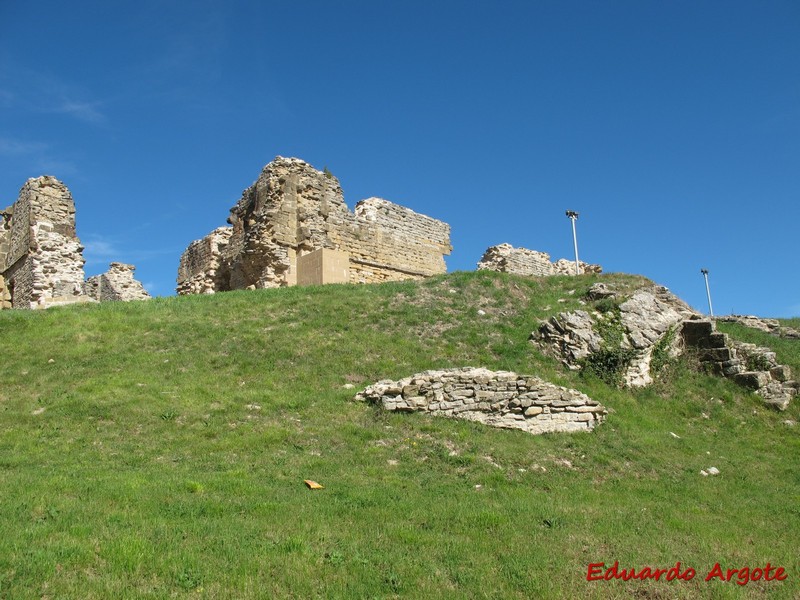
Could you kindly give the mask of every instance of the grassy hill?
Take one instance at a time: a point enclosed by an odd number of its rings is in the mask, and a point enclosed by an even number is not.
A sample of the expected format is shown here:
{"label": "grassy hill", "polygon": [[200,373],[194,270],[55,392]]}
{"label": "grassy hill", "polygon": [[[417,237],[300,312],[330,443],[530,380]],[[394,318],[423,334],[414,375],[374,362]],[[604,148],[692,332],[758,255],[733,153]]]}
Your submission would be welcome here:
{"label": "grassy hill", "polygon": [[[686,360],[670,367],[665,380],[643,391],[620,390],[568,370],[538,353],[526,339],[543,317],[579,306],[579,297],[597,280],[635,288],[643,278],[614,275],[530,279],[482,272],[452,274],[418,283],[297,288],[58,308],[42,312],[4,311],[0,319],[0,598],[763,598],[791,598],[800,596],[800,434],[798,400],[783,414],[763,408],[757,397],[727,381],[696,372]],[[534,436],[418,414],[395,415],[351,400],[356,390],[382,378],[399,378],[426,369],[468,365],[517,370],[581,390],[611,409],[606,422],[593,433]],[[590,562],[629,568],[693,567],[697,573],[692,581],[585,581]],[[786,581],[753,581],[744,586],[703,579],[717,561],[724,568],[780,566],[787,570]],[[775,348],[779,359],[800,373],[799,343],[728,325],[726,331]],[[307,490],[304,478],[322,482],[324,490]],[[702,478],[699,471],[714,465],[721,475]]]}

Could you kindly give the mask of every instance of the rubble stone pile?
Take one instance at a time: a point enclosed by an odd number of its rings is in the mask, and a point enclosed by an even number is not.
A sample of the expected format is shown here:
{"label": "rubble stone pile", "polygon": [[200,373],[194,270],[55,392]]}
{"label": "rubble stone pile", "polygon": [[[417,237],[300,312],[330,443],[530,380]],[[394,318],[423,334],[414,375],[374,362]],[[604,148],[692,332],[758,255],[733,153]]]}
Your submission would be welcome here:
{"label": "rubble stone pile", "polygon": [[416,411],[473,421],[500,428],[517,429],[533,434],[560,432],[590,431],[603,420],[607,412],[604,407],[581,392],[552,384],[535,377],[507,371],[492,371],[482,368],[468,367],[427,371],[396,381],[384,380],[368,387],[355,396],[356,400],[378,403],[385,409],[391,411]]}

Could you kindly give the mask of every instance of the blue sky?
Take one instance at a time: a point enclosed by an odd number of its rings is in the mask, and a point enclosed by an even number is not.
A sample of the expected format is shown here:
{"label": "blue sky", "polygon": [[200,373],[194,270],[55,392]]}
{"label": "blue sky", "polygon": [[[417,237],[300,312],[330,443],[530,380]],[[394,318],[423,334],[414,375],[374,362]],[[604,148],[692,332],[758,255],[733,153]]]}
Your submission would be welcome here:
{"label": "blue sky", "polygon": [[86,247],[87,275],[104,271],[111,260],[135,263],[139,277],[155,295],[173,294],[179,257],[189,242],[224,224],[229,209],[275,155],[295,156],[333,172],[341,182],[348,205],[378,195],[451,224],[453,248],[448,270],[473,270],[486,247],[504,242],[550,253],[553,259],[572,256],[571,228],[564,210],[577,210],[580,257],[615,272],[640,273],[668,287],[698,309],[707,309],[701,267],[709,268],[715,312],[786,316],[800,315],[800,275],[797,234],[800,223],[800,2],[671,2],[400,1],[212,2],[51,2],[0,0],[0,205],[10,205],[27,178],[49,173],[66,182],[76,200],[78,234]]}

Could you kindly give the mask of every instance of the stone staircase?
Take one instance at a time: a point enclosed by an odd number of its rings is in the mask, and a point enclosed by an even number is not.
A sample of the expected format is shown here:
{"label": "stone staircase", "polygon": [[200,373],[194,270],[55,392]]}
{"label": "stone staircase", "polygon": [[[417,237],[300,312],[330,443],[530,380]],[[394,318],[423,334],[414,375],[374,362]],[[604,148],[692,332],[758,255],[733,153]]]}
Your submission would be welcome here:
{"label": "stone staircase", "polygon": [[754,391],[764,399],[765,404],[784,411],[794,396],[800,392],[800,382],[792,380],[790,367],[777,363],[775,353],[768,348],[731,340],[727,334],[716,331],[715,321],[704,319],[693,319],[682,322],[681,335],[685,347],[696,349],[700,362],[712,373],[732,379],[738,384]]}

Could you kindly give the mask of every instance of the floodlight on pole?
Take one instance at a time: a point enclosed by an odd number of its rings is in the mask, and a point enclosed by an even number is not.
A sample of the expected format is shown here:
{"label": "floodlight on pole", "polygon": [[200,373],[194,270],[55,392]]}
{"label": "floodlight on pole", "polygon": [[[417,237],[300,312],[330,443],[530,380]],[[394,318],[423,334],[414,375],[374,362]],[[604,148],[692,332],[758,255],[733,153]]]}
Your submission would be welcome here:
{"label": "floodlight on pole", "polygon": [[573,238],[575,254],[575,273],[576,275],[580,274],[580,270],[578,254],[578,249],[576,231],[576,220],[578,219],[579,213],[571,210],[566,210],[566,216],[571,220],[572,226]]}
{"label": "floodlight on pole", "polygon": [[709,314],[712,319],[714,315],[712,306],[708,276],[709,271],[702,267],[701,272],[704,277],[707,294],[708,303],[709,309]]}

